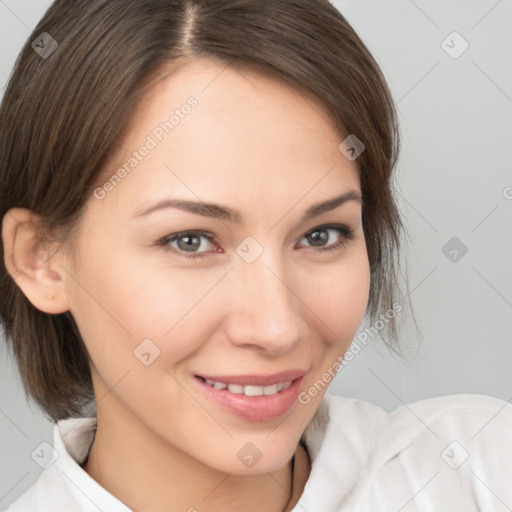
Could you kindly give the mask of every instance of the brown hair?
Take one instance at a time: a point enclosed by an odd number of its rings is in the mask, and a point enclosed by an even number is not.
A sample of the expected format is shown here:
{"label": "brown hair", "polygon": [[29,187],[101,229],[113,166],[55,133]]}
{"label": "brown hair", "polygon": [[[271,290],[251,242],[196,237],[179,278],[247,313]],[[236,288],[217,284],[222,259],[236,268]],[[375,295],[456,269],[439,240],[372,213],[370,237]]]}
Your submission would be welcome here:
{"label": "brown hair", "polygon": [[[86,2],[56,1],[52,4],[27,41],[18,58],[0,108],[0,219],[13,207],[28,208],[43,219],[45,233],[57,234],[63,242],[69,239],[106,160],[118,142],[144,90],[159,71],[182,58],[206,57],[242,69],[253,69],[281,79],[312,94],[326,106],[341,135],[355,134],[365,145],[365,150],[357,159],[363,198],[363,224],[371,271],[370,296],[367,313],[374,322],[380,312],[392,309],[401,290],[398,284],[399,244],[403,228],[393,195],[391,179],[398,153],[399,141],[395,109],[385,79],[371,54],[340,12],[326,0],[90,0]],[[52,316],[34,308],[1,263],[0,268],[0,313],[6,337],[16,358],[27,398],[31,397],[53,421],[80,414],[82,407],[94,398],[87,351],[70,311]],[[54,53],[43,57],[31,45],[45,31],[59,44]],[[393,346],[398,336],[394,317],[387,324]]]}

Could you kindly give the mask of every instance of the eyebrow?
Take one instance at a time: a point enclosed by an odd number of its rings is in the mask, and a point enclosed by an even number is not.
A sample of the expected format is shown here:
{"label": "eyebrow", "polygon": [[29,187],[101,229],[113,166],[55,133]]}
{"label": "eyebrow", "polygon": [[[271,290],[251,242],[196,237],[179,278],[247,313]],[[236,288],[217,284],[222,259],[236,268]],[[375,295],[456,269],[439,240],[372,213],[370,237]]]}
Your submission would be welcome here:
{"label": "eyebrow", "polygon": [[[244,218],[241,212],[226,206],[214,203],[169,198],[159,201],[155,204],[141,211],[136,212],[131,218],[137,218],[146,216],[156,211],[171,208],[175,208],[195,214],[216,219],[228,221],[237,224],[244,224]],[[349,190],[343,194],[325,201],[313,204],[306,211],[302,219],[303,222],[332,210],[347,202],[352,201],[362,204],[362,198],[360,193],[354,190]]]}

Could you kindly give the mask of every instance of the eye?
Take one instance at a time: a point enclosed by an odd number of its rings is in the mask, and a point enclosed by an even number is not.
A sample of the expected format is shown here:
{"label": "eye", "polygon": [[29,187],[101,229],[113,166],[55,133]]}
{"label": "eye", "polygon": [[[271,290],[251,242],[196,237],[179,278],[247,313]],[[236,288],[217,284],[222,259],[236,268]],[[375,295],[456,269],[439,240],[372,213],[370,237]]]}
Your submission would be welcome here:
{"label": "eye", "polygon": [[[323,225],[315,228],[302,237],[308,241],[315,252],[323,252],[331,250],[339,249],[345,245],[354,238],[354,232],[346,226],[342,225]],[[335,236],[337,232],[339,236]]]}
{"label": "eye", "polygon": [[[193,230],[172,234],[161,239],[156,243],[166,251],[172,252],[186,258],[206,258],[211,250],[208,246],[215,246],[217,239],[213,234],[203,231]],[[342,225],[324,225],[315,228],[301,237],[307,240],[314,253],[322,253],[331,250],[340,249],[351,240],[354,238],[354,232],[346,226]],[[213,252],[221,252],[215,248]]]}
{"label": "eye", "polygon": [[[206,256],[201,252],[205,252],[209,249],[204,245],[212,244],[215,239],[214,235],[206,232],[198,231],[186,231],[165,237],[159,241],[159,245],[163,246],[164,250],[179,253],[179,255],[188,258],[203,258]],[[199,252],[195,252],[199,249],[206,249]],[[202,242],[206,239],[206,244]],[[176,246],[170,245],[176,243]]]}

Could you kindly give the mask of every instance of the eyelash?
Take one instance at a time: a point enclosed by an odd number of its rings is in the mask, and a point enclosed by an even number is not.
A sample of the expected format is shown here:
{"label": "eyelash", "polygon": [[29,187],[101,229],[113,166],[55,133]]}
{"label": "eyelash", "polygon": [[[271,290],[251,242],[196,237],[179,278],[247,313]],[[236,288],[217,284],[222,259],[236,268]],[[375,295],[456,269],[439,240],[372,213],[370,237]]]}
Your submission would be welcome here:
{"label": "eyelash", "polygon": [[[169,243],[174,241],[186,235],[199,236],[203,236],[213,243],[217,243],[216,237],[210,233],[198,230],[193,230],[189,231],[184,231],[170,235],[158,240],[157,245],[162,247],[164,251],[179,254],[179,255],[189,259],[202,259],[209,256],[202,252],[188,254],[184,251],[170,247]],[[306,237],[318,231],[333,229],[338,230],[342,236],[340,240],[332,245],[320,248],[313,248],[313,252],[320,253],[325,253],[332,250],[340,249],[346,245],[349,241],[354,239],[354,233],[351,229],[344,225],[330,225],[321,225],[307,232],[302,238]]]}

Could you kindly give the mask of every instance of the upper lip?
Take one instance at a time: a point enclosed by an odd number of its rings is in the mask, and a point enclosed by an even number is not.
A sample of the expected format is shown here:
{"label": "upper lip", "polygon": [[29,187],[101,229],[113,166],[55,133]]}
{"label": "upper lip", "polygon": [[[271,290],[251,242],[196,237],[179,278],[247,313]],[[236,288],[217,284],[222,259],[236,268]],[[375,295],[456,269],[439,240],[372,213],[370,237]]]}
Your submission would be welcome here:
{"label": "upper lip", "polygon": [[269,375],[245,375],[229,376],[225,375],[221,376],[205,375],[203,374],[195,376],[223,383],[230,384],[265,386],[284,382],[293,381],[303,376],[308,372],[298,369],[293,369]]}

